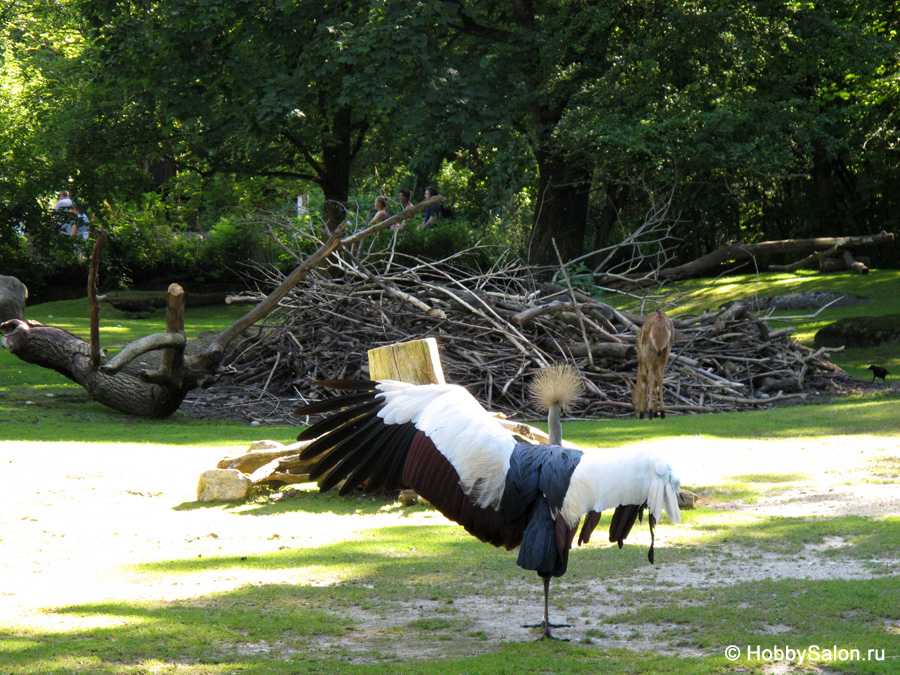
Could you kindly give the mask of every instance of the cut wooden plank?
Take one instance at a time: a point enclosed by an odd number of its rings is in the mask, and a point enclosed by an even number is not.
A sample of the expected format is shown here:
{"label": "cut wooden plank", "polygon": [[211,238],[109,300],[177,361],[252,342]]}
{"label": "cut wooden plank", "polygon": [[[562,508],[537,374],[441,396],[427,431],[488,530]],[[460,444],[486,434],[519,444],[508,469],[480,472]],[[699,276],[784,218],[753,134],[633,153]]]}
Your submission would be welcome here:
{"label": "cut wooden plank", "polygon": [[437,342],[433,337],[368,350],[370,377],[374,380],[393,380],[417,384],[444,384],[445,382],[439,356]]}

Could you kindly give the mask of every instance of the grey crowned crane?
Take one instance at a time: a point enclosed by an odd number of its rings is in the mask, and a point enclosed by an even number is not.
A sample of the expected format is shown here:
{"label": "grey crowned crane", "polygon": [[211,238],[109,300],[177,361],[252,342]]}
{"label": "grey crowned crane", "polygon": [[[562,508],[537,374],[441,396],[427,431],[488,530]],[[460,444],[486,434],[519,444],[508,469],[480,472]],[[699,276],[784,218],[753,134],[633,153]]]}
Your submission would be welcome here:
{"label": "grey crowned crane", "polygon": [[[317,460],[309,476],[323,492],[340,485],[340,495],[359,489],[372,493],[405,488],[414,490],[450,520],[455,521],[480,540],[509,550],[519,547],[517,565],[540,574],[544,584],[543,637],[553,637],[548,614],[549,579],[564,575],[579,522],[586,515],[578,540],[579,545],[588,542],[603,510],[614,509],[608,539],[621,547],[636,520],[648,509],[651,538],[663,508],[674,523],[681,519],[678,505],[679,483],[666,461],[640,452],[580,450],[554,445],[531,445],[518,442],[469,392],[457,385],[414,385],[393,381],[366,382],[332,381],[319,384],[353,393],[320,401],[298,409],[296,414],[334,413],[303,431],[297,440],[314,440],[301,454],[302,459]],[[653,563],[653,541],[647,557]]]}

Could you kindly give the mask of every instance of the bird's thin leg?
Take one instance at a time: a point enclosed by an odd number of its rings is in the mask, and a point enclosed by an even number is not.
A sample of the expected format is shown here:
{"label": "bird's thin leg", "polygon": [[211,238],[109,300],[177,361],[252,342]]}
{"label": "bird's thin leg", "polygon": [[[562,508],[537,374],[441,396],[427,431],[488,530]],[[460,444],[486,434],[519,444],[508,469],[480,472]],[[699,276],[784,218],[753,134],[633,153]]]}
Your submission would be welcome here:
{"label": "bird's thin leg", "polygon": [[559,638],[553,635],[550,628],[571,627],[571,624],[551,624],[549,620],[549,587],[551,577],[542,575],[544,587],[544,608],[543,619],[540,624],[529,624],[523,625],[523,627],[534,628],[542,628],[544,633],[540,640],[547,639],[553,639],[563,641],[569,641],[569,638]]}

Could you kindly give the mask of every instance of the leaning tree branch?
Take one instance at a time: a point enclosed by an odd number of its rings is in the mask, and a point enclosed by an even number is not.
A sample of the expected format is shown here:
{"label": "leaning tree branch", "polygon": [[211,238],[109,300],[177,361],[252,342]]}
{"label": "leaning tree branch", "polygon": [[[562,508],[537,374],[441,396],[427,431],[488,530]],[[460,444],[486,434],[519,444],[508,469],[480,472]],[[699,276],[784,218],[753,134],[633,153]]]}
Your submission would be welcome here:
{"label": "leaning tree branch", "polygon": [[100,371],[108,375],[115,375],[120,372],[136,358],[153,351],[177,347],[183,348],[187,342],[185,336],[174,333],[160,333],[143,337],[130,342],[126,347],[107,363],[100,366]]}
{"label": "leaning tree branch", "polygon": [[445,199],[442,195],[437,195],[406,209],[395,215],[390,217],[342,239],[340,244],[345,247],[351,244],[362,240],[372,235],[382,231],[395,224],[398,224],[417,214],[422,212],[435,205],[444,203]]}

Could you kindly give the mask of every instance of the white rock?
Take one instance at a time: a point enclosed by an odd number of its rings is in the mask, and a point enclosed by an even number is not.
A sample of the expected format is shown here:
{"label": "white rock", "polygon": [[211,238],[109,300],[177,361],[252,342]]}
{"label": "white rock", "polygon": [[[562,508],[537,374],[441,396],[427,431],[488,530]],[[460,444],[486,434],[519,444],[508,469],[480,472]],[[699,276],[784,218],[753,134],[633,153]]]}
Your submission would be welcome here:
{"label": "white rock", "polygon": [[239,501],[245,499],[250,494],[252,483],[249,477],[240,471],[233,469],[213,469],[203,472],[199,479],[197,491],[197,499],[202,502],[219,501]]}

